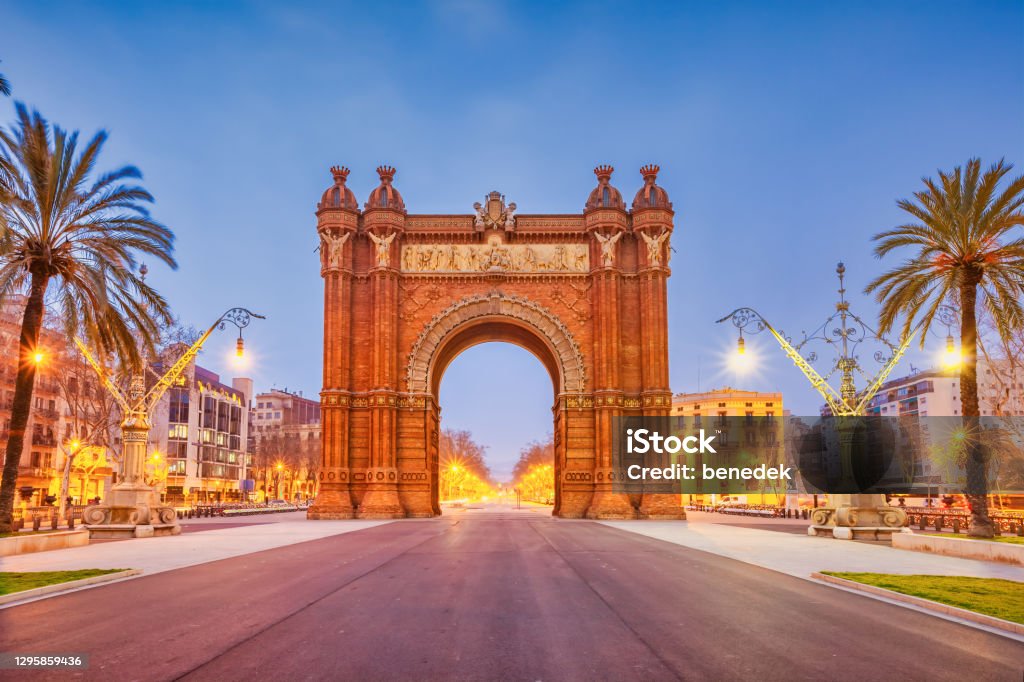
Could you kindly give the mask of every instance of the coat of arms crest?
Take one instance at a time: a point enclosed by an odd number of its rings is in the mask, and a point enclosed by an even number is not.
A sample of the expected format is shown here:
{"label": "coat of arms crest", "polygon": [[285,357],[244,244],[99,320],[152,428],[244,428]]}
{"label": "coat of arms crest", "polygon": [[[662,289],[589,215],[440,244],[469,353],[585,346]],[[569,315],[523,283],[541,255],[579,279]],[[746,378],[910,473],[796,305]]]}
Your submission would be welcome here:
{"label": "coat of arms crest", "polygon": [[516,205],[513,201],[506,206],[504,195],[497,191],[492,191],[486,196],[484,205],[477,201],[473,206],[476,212],[475,227],[478,231],[489,228],[497,229],[501,228],[511,232],[515,226],[515,217]]}

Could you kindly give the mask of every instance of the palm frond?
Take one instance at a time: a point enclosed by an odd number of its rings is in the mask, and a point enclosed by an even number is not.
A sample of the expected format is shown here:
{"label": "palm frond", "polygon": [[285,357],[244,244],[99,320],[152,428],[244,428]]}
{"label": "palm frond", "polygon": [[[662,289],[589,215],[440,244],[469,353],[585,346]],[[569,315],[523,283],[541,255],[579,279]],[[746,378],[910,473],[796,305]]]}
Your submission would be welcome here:
{"label": "palm frond", "polygon": [[138,169],[130,165],[97,175],[96,167],[108,134],[101,131],[83,144],[77,132],[67,132],[18,102],[15,124],[0,131],[0,254],[0,297],[26,289],[28,272],[44,274],[68,334],[82,334],[103,354],[116,353],[127,363],[138,364],[143,349],[150,347],[171,316],[167,301],[136,275],[139,258],[155,258],[176,269],[173,253],[174,235],[168,228],[152,218],[148,209],[154,197],[138,183],[142,176]]}

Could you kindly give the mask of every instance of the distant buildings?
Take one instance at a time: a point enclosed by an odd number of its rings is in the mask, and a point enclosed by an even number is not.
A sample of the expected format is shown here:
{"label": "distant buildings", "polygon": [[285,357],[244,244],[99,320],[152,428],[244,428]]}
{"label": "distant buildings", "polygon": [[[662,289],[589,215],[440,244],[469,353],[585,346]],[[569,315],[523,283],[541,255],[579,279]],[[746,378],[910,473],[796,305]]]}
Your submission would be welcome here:
{"label": "distant buildings", "polygon": [[[918,372],[886,382],[871,401],[867,409],[868,415],[897,416],[911,415],[948,417],[961,415],[959,370],[932,369]],[[982,359],[978,364],[978,386],[979,400],[982,416],[1019,416],[1024,414],[1024,377],[1013,376],[1006,363],[989,363]],[[823,406],[821,414],[828,414],[827,410]]]}
{"label": "distant buildings", "polygon": [[253,389],[252,380],[244,378],[232,379],[232,385],[223,384],[216,373],[193,364],[164,395],[154,412],[150,441],[148,469],[156,483],[164,482],[164,498],[169,504],[208,503],[239,501],[247,498],[247,465],[249,425],[249,403]]}
{"label": "distant buildings", "polygon": [[718,417],[742,417],[746,416],[763,417],[783,417],[783,397],[781,392],[761,392],[740,390],[729,387],[703,392],[674,394],[672,406],[672,415],[707,418]]}
{"label": "distant buildings", "polygon": [[[159,488],[166,502],[175,505],[283,498],[295,502],[315,496],[320,458],[320,402],[276,388],[255,397],[252,379],[236,378],[225,384],[217,374],[193,363],[164,395],[153,410],[146,468],[147,480]],[[76,505],[104,495],[117,478],[121,446],[119,409],[80,354],[61,333],[44,327],[31,410],[17,483],[19,505],[39,506],[57,501],[63,479],[67,478],[68,495]],[[11,296],[0,309],[0,409],[0,447],[5,447],[10,428],[23,297]],[[158,361],[146,375],[150,385],[168,368]],[[185,346],[168,351],[167,357],[179,358]],[[75,453],[69,465],[68,453]]]}
{"label": "distant buildings", "polygon": [[[67,344],[62,334],[44,327],[39,347],[40,359],[37,366],[32,404],[16,485],[20,494],[15,503],[30,506],[42,506],[48,499],[55,501],[60,492],[60,483],[66,468],[69,482],[68,493],[76,503],[102,495],[112,470],[103,449],[89,448],[87,443],[82,443],[71,466],[66,466],[71,444],[83,436],[88,427],[91,398],[101,390],[87,366],[68,352]],[[6,448],[9,432],[16,374],[22,310],[25,303],[23,296],[10,296],[0,309],[0,406],[0,447]]]}
{"label": "distant buildings", "polygon": [[272,389],[256,396],[251,415],[251,446],[253,470],[257,499],[283,499],[290,502],[311,499],[316,493],[321,451],[321,402],[284,390]]}
{"label": "distant buildings", "polygon": [[[763,453],[773,453],[777,458],[782,456],[782,421],[767,418],[784,417],[783,396],[781,392],[760,392],[725,387],[704,392],[674,394],[671,414],[693,420],[694,427],[716,430],[720,457],[719,464],[728,465],[730,454],[756,443]],[[699,493],[682,495],[684,504],[708,505],[753,504],[796,506],[798,502],[794,488],[788,491],[784,484],[768,485],[764,482],[750,481],[745,492],[737,493],[734,485],[723,484],[717,491],[712,484],[702,485]]]}

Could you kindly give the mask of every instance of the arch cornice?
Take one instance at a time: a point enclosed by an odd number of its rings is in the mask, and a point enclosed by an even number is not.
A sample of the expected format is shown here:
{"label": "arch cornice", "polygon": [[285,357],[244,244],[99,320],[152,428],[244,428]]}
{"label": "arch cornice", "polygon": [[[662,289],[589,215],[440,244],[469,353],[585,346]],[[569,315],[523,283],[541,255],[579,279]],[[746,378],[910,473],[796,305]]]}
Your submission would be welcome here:
{"label": "arch cornice", "polygon": [[537,303],[522,297],[494,292],[488,294],[466,297],[456,302],[433,317],[416,340],[408,357],[407,388],[410,393],[430,393],[432,384],[431,374],[439,351],[451,335],[473,323],[488,318],[503,318],[531,329],[550,348],[558,363],[558,393],[583,392],[585,387],[585,370],[582,354],[570,331],[558,317]]}

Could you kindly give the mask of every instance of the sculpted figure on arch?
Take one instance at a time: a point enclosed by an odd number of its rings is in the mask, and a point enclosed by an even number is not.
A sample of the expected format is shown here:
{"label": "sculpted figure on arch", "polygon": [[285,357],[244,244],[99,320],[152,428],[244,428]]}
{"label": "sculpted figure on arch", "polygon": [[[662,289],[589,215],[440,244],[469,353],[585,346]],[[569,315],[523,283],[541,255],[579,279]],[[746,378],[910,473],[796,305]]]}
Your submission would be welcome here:
{"label": "sculpted figure on arch", "polygon": [[613,266],[615,257],[615,245],[621,237],[623,233],[620,232],[611,237],[606,237],[595,231],[594,235],[600,243],[602,262],[603,266]]}
{"label": "sculpted figure on arch", "polygon": [[395,232],[386,237],[379,237],[371,232],[367,233],[376,246],[377,265],[381,267],[385,267],[389,264],[390,246],[395,237]]}
{"label": "sculpted figure on arch", "polygon": [[325,230],[321,232],[321,258],[323,267],[336,267],[340,266],[341,262],[343,247],[352,234],[347,232],[338,236],[332,236],[329,231]]}
{"label": "sculpted figure on arch", "polygon": [[668,238],[671,233],[667,230],[663,230],[661,234],[657,237],[651,237],[644,232],[640,232],[646,243],[649,263],[656,266],[661,265],[662,259],[662,246]]}

